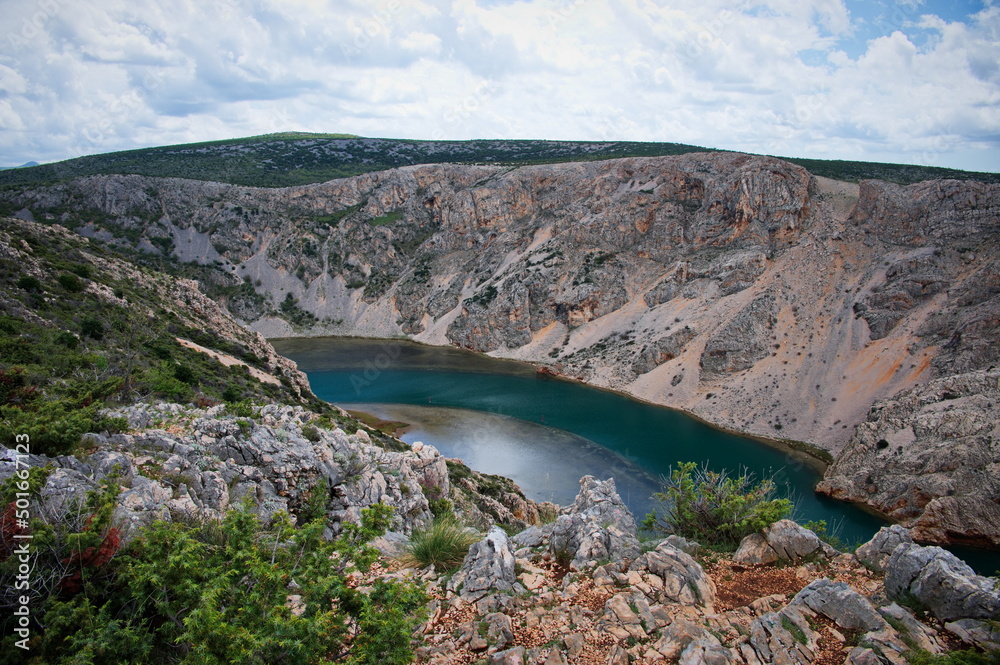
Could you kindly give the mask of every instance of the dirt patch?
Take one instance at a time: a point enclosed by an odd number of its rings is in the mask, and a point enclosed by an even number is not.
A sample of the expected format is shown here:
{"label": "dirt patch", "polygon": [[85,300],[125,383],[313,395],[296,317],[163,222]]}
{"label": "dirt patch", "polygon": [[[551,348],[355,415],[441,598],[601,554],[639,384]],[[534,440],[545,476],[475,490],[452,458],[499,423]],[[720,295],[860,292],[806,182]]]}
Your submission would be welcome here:
{"label": "dirt patch", "polygon": [[757,599],[770,595],[779,594],[791,598],[809,583],[800,577],[794,567],[780,568],[768,565],[754,566],[744,566],[727,560],[723,560],[711,565],[706,571],[716,585],[716,611],[723,612],[745,606]]}

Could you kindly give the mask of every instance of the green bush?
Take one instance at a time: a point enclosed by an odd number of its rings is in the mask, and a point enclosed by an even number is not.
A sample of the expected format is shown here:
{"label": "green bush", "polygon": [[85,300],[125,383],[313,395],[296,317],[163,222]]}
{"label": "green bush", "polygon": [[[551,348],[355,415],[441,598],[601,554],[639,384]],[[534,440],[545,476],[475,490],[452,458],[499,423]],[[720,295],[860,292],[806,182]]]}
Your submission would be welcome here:
{"label": "green bush", "polygon": [[41,283],[36,277],[28,275],[20,277],[17,283],[18,288],[20,288],[26,291],[39,293],[43,291],[43,288]]}
{"label": "green bush", "polygon": [[183,383],[191,385],[197,382],[194,371],[189,366],[178,364],[174,366],[174,377]]}
{"label": "green bush", "polygon": [[320,441],[321,435],[319,431],[315,426],[311,425],[305,425],[301,430],[303,437],[309,441],[314,443]]}
{"label": "green bush", "polygon": [[403,560],[406,565],[421,567],[433,565],[438,572],[455,570],[460,566],[471,545],[478,541],[479,536],[461,524],[452,516],[438,517],[425,529],[414,531]]}
{"label": "green bush", "polygon": [[174,376],[174,365],[164,360],[160,366],[151,370],[148,374],[148,383],[153,393],[165,399],[178,403],[186,403],[193,399],[194,393],[191,387]]}
{"label": "green bush", "polygon": [[669,477],[663,479],[663,490],[653,495],[653,499],[661,503],[661,510],[650,512],[643,524],[644,528],[678,535],[696,540],[706,546],[726,549],[735,547],[747,535],[758,532],[790,514],[792,506],[788,499],[773,499],[775,488],[772,481],[764,480],[755,484],[751,473],[730,477],[725,471],[713,472],[692,462],[678,464]]}
{"label": "green bush", "polygon": [[239,418],[253,418],[255,414],[252,403],[248,400],[243,400],[238,402],[227,404],[226,409],[227,413]]}
{"label": "green bush", "polygon": [[79,344],[79,340],[77,336],[67,331],[63,331],[55,335],[54,342],[71,350],[75,350]]}
{"label": "green bush", "polygon": [[[60,561],[85,560],[76,586],[57,585],[33,605],[38,620],[28,653],[14,647],[9,612],[4,612],[4,636],[0,662],[53,665],[132,663],[202,665],[348,662],[354,665],[400,665],[413,661],[410,638],[428,598],[418,587],[407,583],[377,581],[365,592],[348,585],[350,573],[367,570],[378,556],[368,542],[387,528],[392,509],[379,504],[363,510],[361,524],[347,524],[339,538],[325,542],[321,520],[296,528],[279,512],[268,525],[262,524],[247,503],[227,514],[221,524],[209,525],[158,522],[143,530],[128,547],[119,551],[116,531],[107,526],[114,495],[105,494],[101,505],[91,501],[83,515],[94,514],[83,529],[61,527],[64,537],[52,538],[54,528],[35,522],[53,555],[37,562],[34,579],[60,579]],[[289,600],[291,592],[300,596],[295,607]],[[293,579],[299,587],[293,592],[288,589]],[[104,553],[94,567],[94,553]]]}
{"label": "green bush", "polygon": [[40,402],[34,408],[26,409],[9,406],[0,406],[0,440],[9,447],[13,447],[15,435],[26,434],[30,437],[32,452],[51,455],[72,454],[79,443],[83,434],[88,432],[121,431],[127,427],[124,419],[99,416],[96,405],[82,406],[77,401],[65,399]]}
{"label": "green bush", "polygon": [[83,291],[85,287],[84,283],[74,274],[65,273],[60,275],[57,279],[58,282],[63,289],[71,293],[78,293]]}
{"label": "green bush", "polygon": [[105,330],[103,323],[97,319],[92,317],[86,317],[80,322],[81,334],[86,337],[90,337],[96,340],[102,340],[104,336]]}

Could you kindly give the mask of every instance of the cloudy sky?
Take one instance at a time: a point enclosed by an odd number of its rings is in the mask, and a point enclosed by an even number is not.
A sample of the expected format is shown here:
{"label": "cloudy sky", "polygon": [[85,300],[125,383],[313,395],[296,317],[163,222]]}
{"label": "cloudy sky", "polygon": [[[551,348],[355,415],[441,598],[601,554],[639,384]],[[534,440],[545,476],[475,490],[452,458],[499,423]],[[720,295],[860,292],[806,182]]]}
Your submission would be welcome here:
{"label": "cloudy sky", "polygon": [[340,132],[376,137],[453,139],[492,138],[670,141],[777,155],[929,164],[1000,172],[1000,2],[916,0],[368,0],[0,0],[4,34],[0,31],[0,166],[126,149],[287,131]]}

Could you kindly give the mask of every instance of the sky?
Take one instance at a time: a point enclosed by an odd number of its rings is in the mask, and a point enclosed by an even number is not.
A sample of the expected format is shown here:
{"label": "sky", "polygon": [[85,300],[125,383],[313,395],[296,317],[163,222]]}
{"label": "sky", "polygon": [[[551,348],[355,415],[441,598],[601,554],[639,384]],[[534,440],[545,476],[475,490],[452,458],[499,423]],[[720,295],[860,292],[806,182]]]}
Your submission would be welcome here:
{"label": "sky", "polygon": [[783,156],[907,163],[1000,172],[1000,0],[750,0],[731,2],[716,0],[211,0],[0,0],[0,167],[121,150],[292,131],[348,133],[372,137],[428,139],[503,138],[664,141]]}

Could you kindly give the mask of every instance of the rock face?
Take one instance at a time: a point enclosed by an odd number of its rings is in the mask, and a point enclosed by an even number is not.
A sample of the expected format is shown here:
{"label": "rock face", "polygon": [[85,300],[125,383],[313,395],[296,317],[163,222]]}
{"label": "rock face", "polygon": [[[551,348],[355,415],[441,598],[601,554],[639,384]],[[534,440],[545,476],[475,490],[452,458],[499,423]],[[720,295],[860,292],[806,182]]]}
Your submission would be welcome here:
{"label": "rock face", "polygon": [[592,564],[602,559],[618,560],[635,558],[639,553],[635,519],[617,493],[613,477],[605,481],[600,481],[591,476],[585,476],[580,481],[581,489],[572,505],[566,508],[551,527],[549,549],[555,556],[566,559],[573,566],[577,568]]}
{"label": "rock face", "polygon": [[912,539],[907,529],[899,525],[893,525],[888,527],[882,527],[870,541],[859,546],[855,553],[858,560],[871,569],[880,572],[884,572],[886,564],[898,545],[912,543]]}
{"label": "rock face", "polygon": [[902,543],[894,550],[886,565],[885,589],[890,598],[901,600],[910,600],[914,599],[926,607],[941,620],[948,621],[959,619],[1000,619],[1000,590],[996,585],[996,580],[979,576],[965,563],[949,552],[938,547],[926,547],[910,543]]}
{"label": "rock face", "polygon": [[[109,436],[88,435],[101,450],[83,461],[73,457],[33,458],[33,466],[51,463],[56,467],[41,492],[43,510],[54,516],[72,510],[99,481],[115,471],[123,487],[114,517],[127,536],[158,519],[220,518],[228,508],[249,497],[262,517],[283,510],[297,516],[309,501],[321,477],[327,481],[326,508],[329,526],[336,532],[344,521],[359,521],[362,509],[378,502],[394,507],[393,532],[408,533],[432,520],[423,488],[429,468],[435,464],[433,447],[421,455],[382,449],[362,429],[350,435],[341,430],[316,428],[315,441],[306,438],[301,431],[316,415],[300,407],[269,405],[257,408],[253,418],[227,417],[222,406],[204,409],[168,404],[153,406],[138,404],[121,413],[137,431]],[[13,463],[0,461],[0,479],[13,474]],[[163,427],[147,427],[153,419],[162,423]],[[447,490],[447,474],[442,481]]]}
{"label": "rock face", "polygon": [[[268,335],[350,334],[372,336],[407,335],[431,344],[450,344],[549,364],[553,371],[688,411],[711,422],[750,434],[806,441],[840,458],[826,488],[833,494],[867,503],[917,528],[922,539],[997,543],[998,523],[983,510],[973,479],[954,472],[946,483],[934,464],[912,464],[905,487],[886,473],[855,473],[851,461],[880,440],[910,448],[909,459],[937,459],[936,444],[971,435],[947,430],[897,443],[881,435],[859,447],[853,435],[877,401],[898,398],[934,379],[976,375],[1000,361],[1000,251],[997,231],[1000,185],[939,180],[904,187],[871,180],[855,185],[823,179],[781,160],[728,153],[699,154],[522,167],[437,165],[407,167],[302,187],[267,189],[135,176],[93,176],[30,191],[2,193],[8,205],[119,243],[138,236],[145,251],[163,251],[210,267],[215,280],[230,287],[221,304],[258,331]],[[985,421],[997,423],[997,400],[974,401],[966,404]],[[969,531],[953,517],[970,509],[974,526]],[[82,211],[100,211],[101,223]]]}
{"label": "rock face", "polygon": [[1000,402],[1000,370],[974,372],[936,380],[876,404],[817,489],[836,498],[867,503],[909,528],[914,539],[939,543],[955,541],[990,547],[1000,547],[1000,427],[995,411]]}
{"label": "rock face", "polygon": [[506,534],[501,528],[494,526],[485,538],[471,547],[460,569],[451,580],[449,588],[460,591],[464,597],[475,597],[490,591],[508,592],[514,589],[516,583],[514,558],[510,543]]}

